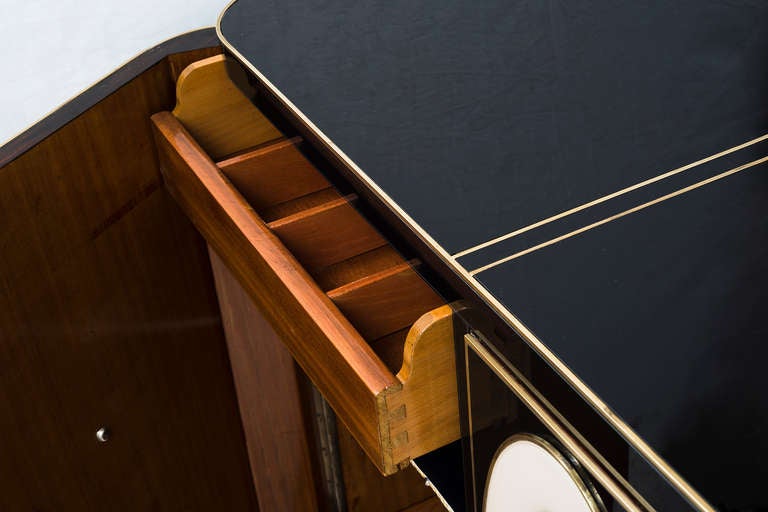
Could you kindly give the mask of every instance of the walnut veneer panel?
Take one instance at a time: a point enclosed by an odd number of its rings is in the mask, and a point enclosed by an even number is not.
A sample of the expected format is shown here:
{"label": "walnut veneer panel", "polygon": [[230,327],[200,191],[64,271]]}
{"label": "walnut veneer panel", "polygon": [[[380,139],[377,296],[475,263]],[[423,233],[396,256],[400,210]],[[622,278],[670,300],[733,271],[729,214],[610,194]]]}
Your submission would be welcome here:
{"label": "walnut veneer panel", "polygon": [[[203,240],[163,188],[148,117],[151,113],[174,105],[174,85],[169,62],[163,59],[0,170],[0,439],[4,440],[0,465],[0,510],[122,510],[257,511],[210,268]],[[172,62],[183,66],[216,50],[175,55]],[[98,443],[94,434],[104,424],[113,432],[108,443]]]}

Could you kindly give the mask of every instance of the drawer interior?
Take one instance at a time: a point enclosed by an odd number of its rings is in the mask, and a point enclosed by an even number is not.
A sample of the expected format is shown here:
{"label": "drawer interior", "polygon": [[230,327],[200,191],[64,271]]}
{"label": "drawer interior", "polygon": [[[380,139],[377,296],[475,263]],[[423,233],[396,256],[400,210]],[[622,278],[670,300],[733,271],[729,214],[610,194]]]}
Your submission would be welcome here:
{"label": "drawer interior", "polygon": [[[366,219],[355,207],[357,197],[353,194],[343,195],[323,176],[302,152],[301,137],[279,139],[215,164],[282,243],[308,272],[319,286],[376,352],[402,354],[408,329],[421,315],[444,304],[443,300],[418,274],[419,261],[405,259]],[[393,373],[397,373],[402,365],[390,355],[382,359]]]}
{"label": "drawer interior", "polygon": [[318,162],[318,154],[297,135],[281,131],[231,82],[232,66],[221,55],[194,64],[181,75],[177,89],[177,106],[173,113],[161,112],[152,117],[165,185],[211,246],[268,318],[293,355],[370,458],[384,474],[390,474],[416,457],[459,438],[452,313],[462,305],[450,305],[419,275],[420,261],[405,258],[363,214],[354,193],[337,188],[317,167],[327,169],[327,162]]}

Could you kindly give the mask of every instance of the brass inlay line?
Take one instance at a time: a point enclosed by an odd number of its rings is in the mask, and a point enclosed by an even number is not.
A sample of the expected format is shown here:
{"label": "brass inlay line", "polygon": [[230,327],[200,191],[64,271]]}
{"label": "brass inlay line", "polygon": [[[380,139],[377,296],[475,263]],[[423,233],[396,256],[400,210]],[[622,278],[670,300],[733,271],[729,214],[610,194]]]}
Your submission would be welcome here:
{"label": "brass inlay line", "polygon": [[473,510],[476,510],[477,493],[476,472],[474,446],[474,432],[471,395],[471,383],[469,363],[469,349],[466,340],[468,335],[465,335],[464,352],[465,374],[467,411],[467,415],[469,426],[469,433],[468,431],[469,440],[472,492],[473,506]]}
{"label": "brass inlay line", "polygon": [[495,238],[461,251],[452,255],[453,258],[459,258],[509,239],[537,228],[623,195],[646,186],[681,173],[703,164],[717,159],[768,139],[768,134],[759,137],[712,155],[622,189],[589,202],[562,212]]}
{"label": "brass inlay line", "polygon": [[472,276],[525,255],[531,253],[582,233],[657,204],[737,173],[768,161],[768,156],[762,158],[724,172],[652,200],[583,227],[569,232],[565,234],[495,261],[468,272]]}
{"label": "brass inlay line", "polygon": [[[501,364],[505,367],[508,372],[513,375],[544,408],[549,411],[565,430],[584,446],[587,451],[609,472],[616,482],[623,486],[628,493],[644,508],[651,511],[655,510],[605,458],[602,454],[595,449],[591,442],[584,437],[563,415],[523,374],[516,366],[511,363],[495,345],[478,332],[473,332],[467,335],[475,339],[478,344],[482,344],[485,350]],[[469,402],[469,384],[467,380],[467,399]]]}
{"label": "brass inlay line", "polygon": [[469,347],[517,397],[572,455],[573,454],[586,470],[608,491],[625,510],[633,512],[639,512],[651,510],[636,502],[610,475],[584,448],[553,416],[531,393],[522,382],[513,375],[503,364],[498,361],[482,343],[474,335],[469,334],[464,337],[465,345]]}

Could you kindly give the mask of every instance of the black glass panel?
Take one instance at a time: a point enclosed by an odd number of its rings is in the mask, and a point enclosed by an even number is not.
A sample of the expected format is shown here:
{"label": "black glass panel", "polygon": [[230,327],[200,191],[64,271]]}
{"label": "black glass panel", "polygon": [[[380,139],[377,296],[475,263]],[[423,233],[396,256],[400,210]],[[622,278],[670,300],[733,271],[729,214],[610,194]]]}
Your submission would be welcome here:
{"label": "black glass panel", "polygon": [[764,485],[768,475],[762,456],[768,452],[768,400],[764,391],[764,369],[768,351],[765,322],[768,310],[768,165],[755,167],[525,255],[479,274],[479,278],[604,399],[630,426],[712,503],[726,510],[756,510],[768,508]]}
{"label": "black glass panel", "polygon": [[[468,510],[475,512],[482,511],[489,473],[498,450],[512,436],[518,434],[533,434],[553,446],[557,451],[568,456],[568,452],[561,445],[553,433],[547,429],[504,382],[496,376],[490,368],[470,347],[466,356],[467,414],[467,446],[465,451],[470,463],[466,465],[473,470],[467,472]],[[568,457],[575,468],[579,469],[579,477],[591,490],[596,502],[601,503],[609,510],[624,511],[603,488],[595,484],[588,474],[572,458]]]}

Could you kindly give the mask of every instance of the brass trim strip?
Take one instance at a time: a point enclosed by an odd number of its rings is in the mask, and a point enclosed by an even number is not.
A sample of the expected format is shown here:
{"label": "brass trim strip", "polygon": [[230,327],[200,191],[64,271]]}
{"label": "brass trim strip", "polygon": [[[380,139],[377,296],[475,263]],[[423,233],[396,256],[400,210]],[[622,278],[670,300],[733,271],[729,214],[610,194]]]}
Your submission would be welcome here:
{"label": "brass trim strip", "polygon": [[572,231],[560,236],[492,262],[469,272],[469,274],[473,276],[502,264],[518,258],[590,230],[665,201],[672,198],[679,196],[696,189],[768,161],[768,156],[767,156],[729,170],[647,202],[608,217]]}
{"label": "brass trim strip", "polygon": [[464,364],[466,392],[468,430],[470,457],[470,465],[472,488],[473,509],[475,509],[477,489],[474,444],[474,429],[472,417],[471,382],[470,377],[468,351],[469,350],[465,334],[464,351]]}
{"label": "brass trim strip", "polygon": [[443,248],[339,148],[251,63],[225,38],[221,31],[221,20],[226,12],[237,0],[231,0],[221,13],[216,24],[217,34],[223,46],[244,66],[309,130],[315,134],[319,141],[353,172],[368,189],[391,209],[394,214],[406,225],[410,227],[426,246],[436,255],[505,322],[570,385],[615,429],[673,485],[694,506],[705,511],[715,511],[702,496],[662,459],[655,452],[647,443],[624,422],[579,378],[540,340],[513,314]]}
{"label": "brass trim strip", "polygon": [[627,512],[646,512],[654,510],[646,503],[638,503],[635,497],[628,493],[624,486],[619,485],[616,480],[578,441],[569,431],[564,428],[547,407],[542,404],[519,378],[508,371],[504,364],[500,362],[484,345],[477,336],[470,334],[464,336],[465,346],[471,349],[493,372],[523,403],[566,449],[571,452],[584,467],[620,504]]}
{"label": "brass trim strip", "polygon": [[569,433],[589,451],[592,455],[626,490],[643,507],[648,510],[654,510],[650,504],[602,455],[554,406],[499,350],[493,343],[485,339],[482,333],[475,332],[471,334],[477,339],[479,343],[483,343],[489,353],[504,365],[513,376],[523,384],[527,389],[556,419]]}
{"label": "brass trim strip", "polygon": [[453,254],[453,258],[459,258],[517,236],[524,233],[592,207],[646,186],[658,182],[696,167],[740,150],[768,139],[768,133],[741,144],[667,172],[609,194],[581,205],[562,212],[495,238]]}

